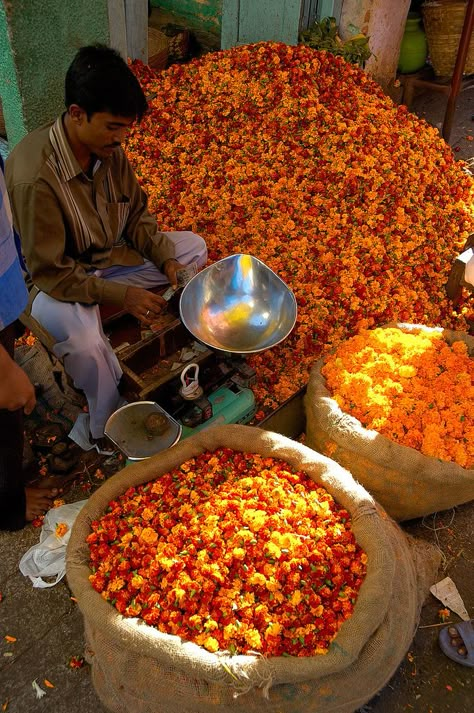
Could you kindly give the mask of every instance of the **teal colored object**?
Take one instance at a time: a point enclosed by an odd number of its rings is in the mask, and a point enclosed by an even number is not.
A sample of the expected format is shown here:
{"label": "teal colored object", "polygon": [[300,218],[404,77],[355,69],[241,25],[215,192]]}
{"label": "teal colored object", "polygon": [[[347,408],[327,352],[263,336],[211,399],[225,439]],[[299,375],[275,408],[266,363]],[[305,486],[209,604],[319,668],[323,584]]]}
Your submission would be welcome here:
{"label": "teal colored object", "polygon": [[408,14],[404,33],[401,44],[398,66],[398,71],[403,74],[413,73],[419,70],[425,65],[428,51],[426,36],[424,31],[421,26],[421,16],[417,13],[413,12]]}
{"label": "teal colored object", "polygon": [[188,427],[183,425],[181,437],[181,440],[198,432],[215,425],[221,425],[235,423],[246,424],[253,418],[256,409],[254,395],[251,389],[247,388],[235,387],[235,389],[224,386],[218,389],[207,397],[212,404],[213,416],[206,421],[193,428]]}
{"label": "teal colored object", "polygon": [[221,39],[221,48],[226,49],[235,46],[263,41],[272,41],[283,42],[290,45],[296,45],[298,41],[298,35],[301,10],[301,0],[239,0],[222,0]]}

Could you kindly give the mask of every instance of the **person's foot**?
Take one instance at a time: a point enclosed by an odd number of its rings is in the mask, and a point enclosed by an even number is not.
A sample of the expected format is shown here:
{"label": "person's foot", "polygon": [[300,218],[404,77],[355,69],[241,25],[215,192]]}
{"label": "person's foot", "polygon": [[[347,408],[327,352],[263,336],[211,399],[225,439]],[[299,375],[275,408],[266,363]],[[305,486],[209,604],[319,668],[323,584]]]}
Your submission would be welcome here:
{"label": "person's foot", "polygon": [[26,520],[29,522],[42,515],[51,507],[53,499],[57,496],[59,492],[57,488],[49,488],[27,487],[25,488],[26,498]]}
{"label": "person's foot", "polygon": [[66,475],[55,475],[39,476],[36,474],[35,478],[27,481],[26,487],[34,489],[54,489],[57,494],[63,494],[67,492],[77,476],[77,473],[74,473]]}

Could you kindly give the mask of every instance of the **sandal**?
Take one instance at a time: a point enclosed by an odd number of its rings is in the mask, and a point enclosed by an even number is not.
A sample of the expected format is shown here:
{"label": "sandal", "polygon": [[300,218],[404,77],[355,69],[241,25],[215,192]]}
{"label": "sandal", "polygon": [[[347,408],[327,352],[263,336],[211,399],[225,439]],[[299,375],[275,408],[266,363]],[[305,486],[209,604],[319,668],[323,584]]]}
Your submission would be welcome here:
{"label": "sandal", "polygon": [[474,667],[474,631],[473,620],[469,620],[457,624],[444,627],[440,632],[439,637],[439,645],[444,654],[456,662],[469,667]]}

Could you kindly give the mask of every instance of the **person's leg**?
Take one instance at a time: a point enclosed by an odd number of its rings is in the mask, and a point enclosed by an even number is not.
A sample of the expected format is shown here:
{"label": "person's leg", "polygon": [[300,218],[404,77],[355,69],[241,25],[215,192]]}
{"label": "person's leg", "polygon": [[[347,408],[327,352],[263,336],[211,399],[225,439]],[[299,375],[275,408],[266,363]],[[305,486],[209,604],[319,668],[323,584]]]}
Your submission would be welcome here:
{"label": "person's leg", "polygon": [[[29,521],[40,515],[51,506],[51,499],[58,493],[57,489],[33,487],[25,487],[23,468],[24,416],[22,409],[11,411],[0,409],[0,530],[19,530]],[[13,359],[15,332],[15,325],[13,324],[0,332],[0,343]]]}
{"label": "person's leg", "polygon": [[[24,436],[23,427],[23,410],[9,411],[5,409],[0,409],[0,529],[9,530],[21,529],[26,524],[26,498],[22,473],[23,445]],[[0,343],[13,359],[15,328],[13,324],[0,332]]]}
{"label": "person's leg", "polygon": [[[151,262],[146,260],[142,265],[129,267],[121,266],[114,266],[104,269],[99,273],[102,278],[146,289],[168,284],[168,278]],[[207,259],[207,248],[204,240],[199,236],[189,231],[165,232],[175,244],[175,256],[177,261],[184,265],[188,265],[195,262],[199,268],[205,266]]]}
{"label": "person's leg", "polygon": [[117,358],[103,331],[98,307],[58,301],[41,292],[34,299],[31,313],[52,335],[58,341],[53,349],[56,356],[63,359],[65,371],[70,375],[76,387],[83,390],[88,402],[90,418],[90,429],[93,439],[103,438],[105,424],[109,416],[120,406],[122,401],[117,388],[122,372]]}

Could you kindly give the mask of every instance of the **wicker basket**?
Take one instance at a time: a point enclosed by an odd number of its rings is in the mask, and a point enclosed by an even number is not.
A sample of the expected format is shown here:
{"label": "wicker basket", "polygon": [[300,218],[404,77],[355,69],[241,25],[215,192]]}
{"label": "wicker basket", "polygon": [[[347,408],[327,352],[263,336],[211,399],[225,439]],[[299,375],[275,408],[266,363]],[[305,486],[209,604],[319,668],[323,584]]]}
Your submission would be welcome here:
{"label": "wicker basket", "polygon": [[[456,0],[426,0],[422,6],[423,21],[428,43],[429,54],[435,74],[440,77],[451,77],[455,64],[467,6],[467,2]],[[474,72],[474,37],[471,37],[469,49],[463,74],[470,74]]]}
{"label": "wicker basket", "polygon": [[148,27],[148,65],[156,70],[166,69],[169,55],[169,38],[162,32],[152,27]]}

